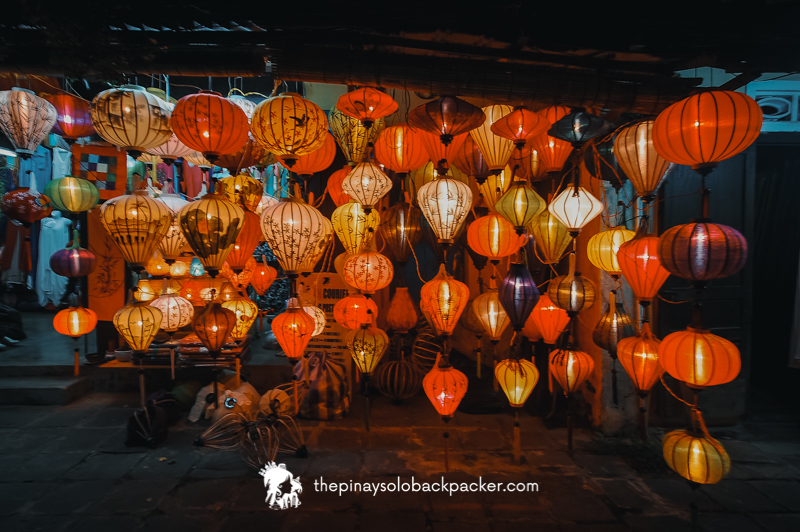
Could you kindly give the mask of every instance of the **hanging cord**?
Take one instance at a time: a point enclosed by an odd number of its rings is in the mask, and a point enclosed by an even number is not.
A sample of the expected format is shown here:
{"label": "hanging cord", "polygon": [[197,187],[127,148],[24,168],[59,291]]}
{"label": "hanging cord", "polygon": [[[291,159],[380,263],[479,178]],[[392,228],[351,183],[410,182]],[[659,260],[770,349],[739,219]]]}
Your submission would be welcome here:
{"label": "hanging cord", "polygon": [[50,87],[66,94],[72,95],[86,102],[92,101],[84,98],[73,89],[70,83],[68,86],[72,89],[72,94],[68,91],[55,86],[48,82],[44,78],[37,76],[33,75],[29,75],[26,77],[34,79]]}
{"label": "hanging cord", "polygon": [[[170,82],[170,86],[174,86],[192,88],[197,90],[199,91],[204,89],[194,85],[182,84],[181,84]],[[158,78],[151,74],[147,74],[151,78],[155,80],[159,80],[161,78]]]}
{"label": "hanging cord", "polygon": [[245,93],[240,89],[236,87],[234,87],[229,90],[228,95],[229,96],[235,93],[239,93],[241,95],[245,97],[252,95],[259,96],[265,98],[269,98],[269,96],[267,96],[261,93],[257,92],[249,92]]}
{"label": "hanging cord", "polygon": [[425,283],[426,282],[421,275],[419,267],[419,261],[417,257],[413,246],[409,246],[413,255],[415,259],[416,270],[419,278],[421,282]]}
{"label": "hanging cord", "polygon": [[670,301],[672,300],[670,300],[666,299],[659,294],[657,294],[658,298],[663,301],[667,303],[674,304],[681,304],[694,302],[694,300]]}

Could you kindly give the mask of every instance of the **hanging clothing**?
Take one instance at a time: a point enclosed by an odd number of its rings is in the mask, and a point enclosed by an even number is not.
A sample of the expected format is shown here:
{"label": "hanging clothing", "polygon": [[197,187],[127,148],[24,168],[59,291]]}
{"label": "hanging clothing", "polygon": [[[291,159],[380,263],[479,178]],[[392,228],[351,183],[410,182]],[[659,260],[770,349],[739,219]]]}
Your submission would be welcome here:
{"label": "hanging clothing", "polygon": [[29,172],[34,172],[36,181],[36,187],[39,191],[43,191],[48,182],[51,180],[52,172],[52,155],[50,150],[39,145],[30,159],[20,159],[19,168],[18,187],[31,187]]}
{"label": "hanging clothing", "polygon": [[70,174],[71,166],[71,152],[57,147],[53,149],[52,158],[52,179],[58,179]]}
{"label": "hanging clothing", "polygon": [[10,283],[25,284],[27,275],[31,268],[30,264],[30,229],[24,226],[19,222],[9,219],[7,226],[5,245],[0,250],[0,270],[2,270],[1,280]]}
{"label": "hanging clothing", "polygon": [[54,211],[52,216],[41,221],[41,232],[39,240],[39,259],[36,271],[36,291],[40,307],[44,307],[49,303],[56,305],[60,303],[66,291],[68,279],[54,273],[49,267],[49,258],[52,254],[66,246],[69,240],[69,229],[72,221],[61,217],[60,211]]}
{"label": "hanging clothing", "polygon": [[203,183],[203,172],[201,168],[187,161],[185,161],[182,166],[183,185],[185,189],[183,192],[190,198],[194,198],[198,196],[201,190]]}

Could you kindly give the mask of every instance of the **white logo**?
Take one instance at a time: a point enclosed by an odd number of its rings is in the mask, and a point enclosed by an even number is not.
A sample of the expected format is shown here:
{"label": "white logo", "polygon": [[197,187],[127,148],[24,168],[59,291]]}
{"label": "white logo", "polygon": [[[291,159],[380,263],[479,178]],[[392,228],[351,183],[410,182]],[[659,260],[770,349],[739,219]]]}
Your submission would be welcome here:
{"label": "white logo", "polygon": [[300,482],[300,477],[294,477],[292,473],[287,470],[285,464],[276,465],[273,461],[260,468],[259,474],[264,478],[264,485],[267,490],[267,496],[265,501],[272,510],[281,510],[289,508],[297,508],[300,504],[298,495],[302,493],[302,486]]}

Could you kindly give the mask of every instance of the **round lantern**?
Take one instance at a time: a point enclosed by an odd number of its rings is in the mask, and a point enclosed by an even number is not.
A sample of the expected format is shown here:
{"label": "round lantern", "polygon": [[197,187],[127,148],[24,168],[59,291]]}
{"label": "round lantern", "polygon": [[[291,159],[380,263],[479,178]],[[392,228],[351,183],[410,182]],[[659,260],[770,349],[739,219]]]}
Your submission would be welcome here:
{"label": "round lantern", "polygon": [[249,99],[245,95],[239,94],[231,94],[229,91],[227,99],[235,104],[240,107],[247,117],[249,122],[251,120],[256,108],[257,104]]}
{"label": "round lantern", "polygon": [[408,117],[408,122],[410,126],[438,136],[442,144],[446,145],[450,144],[454,136],[468,132],[482,125],[486,121],[486,116],[480,108],[453,96],[443,96],[410,110]]}
{"label": "round lantern", "polygon": [[575,271],[575,253],[569,254],[569,271],[567,275],[557,277],[549,282],[548,289],[548,296],[553,303],[567,312],[570,317],[575,317],[583,309],[591,308],[595,300],[596,292],[594,285],[591,281]]}
{"label": "round lantern", "polygon": [[331,131],[351,167],[363,161],[369,154],[369,147],[375,143],[385,126],[385,119],[379,119],[369,128],[365,127],[359,119],[345,115],[342,111],[335,107],[330,110],[328,117]]}
{"label": "round lantern", "polygon": [[[485,182],[490,173],[497,173],[503,169],[491,171],[478,145],[470,134],[456,152],[452,164],[462,172],[474,178],[476,182],[480,185]],[[500,141],[505,142],[509,142],[497,137],[491,134]],[[486,124],[472,132],[481,130]]]}
{"label": "round lantern", "polygon": [[371,375],[389,345],[389,341],[388,337],[384,331],[374,326],[363,326],[352,330],[346,335],[344,340],[356,365],[361,373],[366,376]]}
{"label": "round lantern", "polygon": [[229,334],[236,340],[240,340],[244,339],[258,316],[258,306],[247,297],[241,296],[221,303],[222,307],[231,311],[235,314],[236,320],[234,328]]}
{"label": "round lantern", "polygon": [[499,291],[500,300],[506,312],[515,331],[521,331],[528,317],[535,307],[540,297],[539,291],[527,267],[523,264],[512,261],[502,282]]}
{"label": "round lantern", "polygon": [[178,100],[172,113],[171,124],[173,131],[180,141],[188,147],[203,154],[205,158],[213,163],[218,159],[220,155],[234,153],[246,144],[248,136],[248,118],[241,108],[217,92],[202,90],[198,93],[187,95]]}
{"label": "round lantern", "polygon": [[105,202],[100,209],[100,220],[103,226],[132,268],[139,271],[144,268],[153,255],[161,241],[169,231],[173,216],[169,208],[163,202],[149,198],[145,190],[137,190],[133,194],[119,196]]}
{"label": "round lantern", "polygon": [[178,213],[180,227],[187,242],[208,273],[213,277],[221,270],[232,248],[244,225],[245,212],[242,208],[228,200],[223,194],[211,193],[184,206]]}
{"label": "round lantern", "polygon": [[419,220],[421,211],[406,201],[402,201],[392,206],[383,213],[379,229],[384,242],[386,242],[391,250],[396,262],[402,265],[408,262],[413,248],[420,240],[422,236]]}
{"label": "round lantern", "polygon": [[121,87],[108,89],[97,94],[92,101],[90,108],[92,123],[98,135],[108,142],[125,150],[134,158],[151,148],[155,148],[168,141],[172,135],[171,123],[174,128],[175,121],[171,117],[170,104],[158,97],[148,92],[142,87],[134,85],[126,85]]}
{"label": "round lantern", "polygon": [[472,206],[472,192],[468,185],[449,177],[440,176],[435,180],[422,186],[417,193],[419,206],[428,222],[441,243],[453,243],[456,235],[463,224]]}
{"label": "round lantern", "polygon": [[123,337],[134,352],[139,353],[146,352],[161,327],[162,314],[159,309],[151,306],[145,301],[136,301],[127,305],[119,310],[113,317],[113,323],[116,329]]}
{"label": "round lantern", "polygon": [[611,354],[612,358],[616,357],[619,343],[624,339],[631,337],[635,334],[633,322],[624,309],[624,305],[621,301],[617,301],[615,291],[611,291],[609,295],[609,305],[607,310],[601,317],[592,333],[592,337],[595,344],[599,347],[606,350]]}
{"label": "round lantern", "polygon": [[98,320],[95,312],[90,309],[79,307],[70,307],[60,311],[54,316],[53,325],[56,331],[61,334],[72,337],[74,339],[89,333],[95,328]]}
{"label": "round lantern", "polygon": [[594,362],[590,355],[584,352],[575,350],[569,345],[564,349],[558,349],[553,351],[550,356],[549,363],[549,370],[551,377],[555,379],[561,387],[565,395],[572,393],[587,379],[594,369]]}
{"label": "round lantern", "polygon": [[227,262],[232,270],[236,273],[241,273],[248,261],[252,259],[255,249],[258,245],[262,237],[259,217],[250,211],[244,211],[244,219],[241,230],[232,247],[227,257]]}
{"label": "round lantern", "polygon": [[551,201],[547,208],[551,214],[567,227],[573,237],[577,236],[581,229],[602,213],[604,204],[583,187],[579,187],[576,182],[574,186],[569,186]]}
{"label": "round lantern", "polygon": [[[421,187],[426,184],[435,181],[440,174],[433,162],[428,162],[426,165],[410,173],[405,180],[405,187],[408,192],[410,201],[413,205],[418,206],[418,192]],[[449,175],[442,174],[457,180],[469,186],[469,176],[463,173],[454,166],[451,166],[448,171]]]}
{"label": "round lantern", "polygon": [[378,309],[374,301],[360,294],[354,294],[341,299],[334,305],[333,313],[335,321],[340,325],[349,329],[355,329],[372,322],[373,316],[377,317]]}
{"label": "round lantern", "polygon": [[514,150],[508,162],[508,167],[514,168],[515,174],[521,178],[535,182],[541,180],[547,176],[539,154],[535,149],[529,148],[523,148],[523,150]]}
{"label": "round lantern", "polygon": [[159,146],[153,148],[149,148],[146,153],[150,155],[158,157],[165,163],[170,165],[174,163],[176,159],[190,155],[195,151],[186,146],[179,140],[175,134],[172,134],[169,140]]}
{"label": "round lantern", "polygon": [[413,364],[404,358],[387,361],[378,365],[375,370],[372,382],[382,395],[392,398],[396,402],[412,397],[417,394],[421,386],[421,375],[415,368]]}
{"label": "round lantern", "polygon": [[179,258],[187,244],[187,242],[181,230],[178,215],[180,209],[190,203],[177,194],[162,194],[155,200],[163,202],[169,208],[172,215],[172,221],[169,230],[158,246],[167,264],[173,262]]}
{"label": "round lantern", "polygon": [[355,287],[366,294],[374,294],[376,291],[386,287],[391,283],[394,273],[394,269],[390,260],[383,255],[375,252],[366,252],[360,254],[351,256],[345,263],[343,270],[343,274],[347,283]]}
{"label": "round lantern", "polygon": [[93,208],[97,203],[99,199],[99,192],[96,186],[88,180],[72,176],[64,176],[66,177],[54,179],[48,182],[44,190],[44,194],[52,201],[54,207],[59,210],[75,213],[85,212]]}
{"label": "round lantern", "polygon": [[267,243],[280,263],[285,272],[290,275],[297,275],[301,270],[301,266],[306,257],[319,248],[321,242],[330,237],[330,226],[326,224],[323,216],[317,209],[304,203],[300,198],[282,198],[281,203],[265,208],[261,216],[261,227]]}
{"label": "round lantern", "polygon": [[440,358],[423,380],[423,389],[439,415],[446,421],[451,419],[461,401],[466,393],[468,385],[468,379],[464,374],[451,366],[447,360]]}
{"label": "round lantern", "polygon": [[593,138],[603,134],[608,131],[610,124],[603,119],[588,112],[583,108],[574,108],[568,114],[554,122],[548,132],[551,137],[569,142],[575,148],[581,148],[584,143]]}
{"label": "round lantern", "polygon": [[475,298],[471,307],[472,311],[478,319],[485,332],[492,341],[498,341],[510,322],[507,314],[500,300],[500,298],[494,277],[492,277],[489,284],[489,289]]}
{"label": "round lantern", "polygon": [[514,254],[525,242],[526,236],[516,234],[514,226],[497,213],[492,213],[477,219],[469,225],[467,235],[469,246],[478,254],[488,257],[496,264],[500,258]]}
{"label": "round lantern", "polygon": [[386,324],[388,328],[393,330],[399,334],[405,334],[417,325],[418,317],[415,306],[411,298],[407,287],[397,287],[394,295],[391,300],[389,308],[386,317]]}
{"label": "round lantern", "polygon": [[179,329],[191,323],[194,316],[194,308],[191,302],[178,294],[174,293],[167,294],[164,293],[149,303],[150,305],[160,310],[162,314],[161,329],[169,333],[173,333]]}
{"label": "round lantern", "polygon": [[634,186],[638,194],[646,202],[650,202],[655,196],[660,185],[664,178],[673,168],[673,164],[659,155],[655,148],[653,140],[654,121],[648,120],[631,125],[621,129],[617,134],[614,143],[614,155],[622,170]]}
{"label": "round lantern", "polygon": [[490,172],[496,173],[504,168],[514,148],[513,142],[502,135],[496,134],[493,129],[494,124],[514,111],[512,107],[508,105],[496,104],[487,106],[481,109],[486,117],[485,122],[478,127],[470,131],[470,137],[479,150]]}
{"label": "round lantern", "polygon": [[304,178],[309,178],[315,173],[324,171],[332,164],[336,154],[336,142],[333,136],[329,132],[325,132],[323,143],[319,148],[305,155],[298,157],[291,168],[291,171]]}
{"label": "round lantern", "polygon": [[686,430],[676,430],[666,434],[662,441],[662,449],[664,458],[670,468],[689,481],[698,484],[715,484],[730,472],[731,462],[727,453],[719,442],[707,435]]}
{"label": "round lantern", "polygon": [[704,329],[691,327],[687,329],[670,334],[663,339],[658,350],[659,363],[672,377],[685,382],[688,386],[698,389],[727,383],[736,378],[742,368],[739,350],[733,343]]}
{"label": "round lantern", "polygon": [[633,336],[620,340],[617,347],[617,355],[623,367],[633,383],[638,393],[643,394],[648,392],[659,379],[664,370],[659,363],[658,355],[660,342],[652,332],[648,323],[644,322],[637,333]]}
{"label": "round lantern", "polygon": [[755,100],[743,93],[731,91],[714,90],[693,95],[672,105],[660,113],[655,121],[652,135],[653,145],[660,156],[671,162],[688,166],[704,175],[711,171],[720,161],[731,158],[744,150],[754,142],[760,133],[763,117],[761,109]]}
{"label": "round lantern", "polygon": [[331,217],[332,227],[347,253],[353,255],[361,253],[368,249],[374,238],[375,230],[381,221],[377,210],[371,210],[367,215],[360,203],[350,202],[335,209]]}
{"label": "round lantern", "polygon": [[56,123],[58,114],[56,108],[49,102],[37,96],[30,90],[15,87],[10,91],[0,91],[0,128],[14,145],[16,153],[23,159],[31,157],[39,145],[49,133]]}
{"label": "round lantern", "polygon": [[545,343],[550,344],[555,344],[558,339],[565,330],[570,321],[567,312],[555,305],[550,299],[546,293],[542,293],[536,305],[528,318],[536,327],[541,334]]}
{"label": "round lantern", "polygon": [[383,130],[375,143],[375,155],[379,162],[389,169],[397,173],[401,178],[410,172],[425,165],[428,161],[428,156],[423,144],[422,138],[419,133],[412,129],[405,123],[390,127]]}
{"label": "round lantern", "polygon": [[608,273],[611,277],[616,279],[622,274],[617,257],[620,246],[634,237],[635,233],[621,226],[611,228],[605,231],[600,232],[591,237],[587,245],[587,256],[590,262],[596,267]]}
{"label": "round lantern", "polygon": [[219,182],[225,189],[219,193],[225,195],[228,200],[252,212],[256,211],[263,194],[263,188],[261,183],[246,173],[241,173],[234,176],[229,176],[222,179]]}
{"label": "round lantern", "polygon": [[295,93],[285,93],[265,100],[258,104],[252,118],[251,129],[253,136],[270,152],[280,157],[290,169],[298,158],[319,149],[325,141],[328,127],[328,120],[323,111],[317,105]]}
{"label": "round lantern", "polygon": [[95,269],[97,260],[94,253],[86,249],[80,247],[78,230],[73,230],[73,236],[72,245],[57,251],[52,254],[49,259],[49,265],[51,270],[57,275],[70,278],[75,278],[82,277],[91,273]]}
{"label": "round lantern", "polygon": [[266,154],[265,149],[256,142],[252,135],[248,134],[246,143],[234,152],[220,155],[215,162],[215,165],[228,170],[231,175],[236,176],[252,166],[260,166]]}
{"label": "round lantern", "polygon": [[370,212],[383,196],[385,196],[392,187],[392,182],[380,169],[377,165],[369,162],[361,162],[343,179],[341,186],[345,193],[358,203],[362,205],[366,213]]}
{"label": "round lantern", "polygon": [[64,138],[68,142],[73,142],[79,138],[84,137],[88,137],[96,132],[91,122],[90,105],[88,101],[82,99],[67,93],[61,93],[46,96],[45,99],[55,107],[57,114],[56,122],[52,129]]}
{"label": "round lantern", "polygon": [[430,313],[432,323],[437,333],[441,336],[448,336],[452,334],[457,323],[469,300],[469,291],[466,285],[448,275],[443,264],[441,264],[438,275],[422,286],[420,297],[421,301],[420,306],[425,306]]}
{"label": "round lantern", "polygon": [[539,372],[534,364],[524,359],[507,359],[498,363],[495,367],[495,376],[500,386],[503,390],[508,399],[511,406],[515,408],[521,408],[529,397],[539,378]]}
{"label": "round lantern", "polygon": [[259,262],[256,266],[250,278],[250,284],[259,296],[264,296],[274,281],[277,277],[277,270],[263,262]]}
{"label": "round lantern", "polygon": [[747,242],[743,235],[731,227],[706,221],[698,221],[693,223],[676,226],[669,229],[659,238],[657,252],[662,265],[670,273],[695,282],[700,282],[727,277],[736,273],[744,267],[747,257]]}
{"label": "round lantern", "polygon": [[647,218],[643,217],[636,234],[632,239],[620,246],[617,256],[622,273],[639,301],[647,305],[656,295],[663,284],[669,276],[669,271],[663,267],[657,253],[659,239],[655,236],[646,233],[647,227]]}
{"label": "round lantern", "polygon": [[397,111],[398,105],[391,96],[380,90],[372,87],[365,87],[347,93],[341,96],[336,103],[336,107],[346,115],[358,119],[367,128],[371,128],[376,120],[390,115]]}
{"label": "round lantern", "polygon": [[509,167],[506,168],[497,173],[490,174],[486,178],[479,186],[480,192],[484,199],[484,202],[491,211],[495,211],[496,205],[501,197],[509,190],[513,179],[513,173]]}
{"label": "round lantern", "polygon": [[226,342],[229,335],[234,329],[236,325],[236,316],[232,311],[222,307],[219,302],[212,300],[206,307],[205,311],[195,314],[192,323],[192,328],[199,339],[213,357],[219,355]]}
{"label": "round lantern", "polygon": [[560,261],[565,251],[573,239],[567,227],[548,211],[547,209],[537,216],[533,218],[528,228],[535,240],[535,244],[542,253],[541,261],[547,264],[556,264]]}
{"label": "round lantern", "polygon": [[550,127],[550,121],[543,115],[532,112],[522,106],[516,108],[511,112],[493,122],[491,126],[491,131],[496,135],[505,139],[511,140],[519,151],[523,150],[527,141],[546,132]]}
{"label": "round lantern", "polygon": [[352,169],[350,165],[345,165],[342,169],[335,171],[328,179],[326,186],[326,191],[336,205],[341,206],[347,203],[351,200],[350,196],[346,193],[342,187],[342,183],[349,174]]}
{"label": "round lantern", "polygon": [[286,355],[291,360],[299,360],[302,356],[310,340],[315,329],[315,322],[301,307],[288,307],[283,313],[277,315],[272,322],[271,327],[276,339]]}
{"label": "round lantern", "polygon": [[9,219],[17,221],[28,227],[35,222],[43,219],[49,216],[52,212],[52,203],[47,196],[37,193],[32,193],[28,187],[22,187],[14,190],[3,195],[0,201],[0,209]]}
{"label": "round lantern", "polygon": [[526,226],[532,221],[534,217],[542,212],[547,206],[545,201],[526,180],[517,176],[511,184],[509,190],[500,197],[495,205],[495,210],[513,225],[518,235],[522,235],[525,231]]}
{"label": "round lantern", "polygon": [[[539,155],[544,172],[556,172],[561,170],[572,152],[573,148],[569,142],[550,136],[545,132],[530,139],[526,145],[530,148],[536,150]],[[550,106],[538,111],[538,114],[544,117],[552,124],[564,117],[570,112],[569,108],[562,106]]]}

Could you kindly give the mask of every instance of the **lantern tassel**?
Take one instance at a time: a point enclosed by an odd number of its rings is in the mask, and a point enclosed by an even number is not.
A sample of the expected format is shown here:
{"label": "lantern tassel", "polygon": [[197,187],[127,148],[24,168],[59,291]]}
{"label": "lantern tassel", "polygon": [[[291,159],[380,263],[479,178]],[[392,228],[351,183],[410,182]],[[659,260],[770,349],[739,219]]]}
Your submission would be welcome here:
{"label": "lantern tassel", "polygon": [[572,453],[573,447],[573,441],[572,418],[572,414],[571,407],[570,396],[571,395],[567,394],[567,429],[568,451]]}
{"label": "lantern tassel", "polygon": [[80,365],[78,337],[75,337],[74,358],[74,376],[79,376],[80,372]]}
{"label": "lantern tassel", "polygon": [[477,378],[481,379],[481,349],[479,346],[476,350],[476,354],[477,366],[476,368]]}
{"label": "lantern tassel", "polygon": [[639,410],[639,416],[640,436],[643,443],[646,443],[648,439],[647,428],[647,424],[646,401],[647,393],[639,393],[638,400],[637,399]]}
{"label": "lantern tassel", "polygon": [[514,459],[516,463],[520,463],[521,459],[521,440],[519,418],[519,413],[517,412],[515,413],[514,434],[514,439],[513,446],[514,452]]}
{"label": "lantern tassel", "polygon": [[445,431],[443,435],[444,439],[444,460],[445,472],[449,472],[449,433]]}

